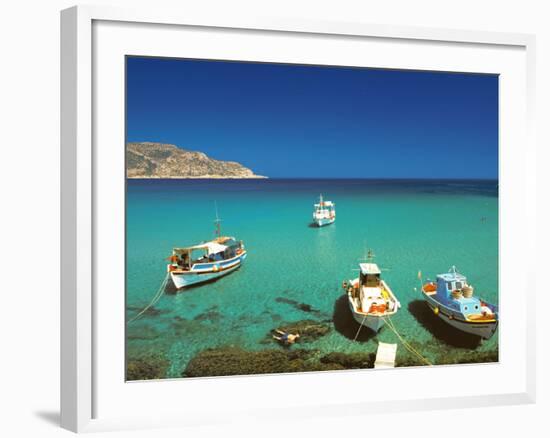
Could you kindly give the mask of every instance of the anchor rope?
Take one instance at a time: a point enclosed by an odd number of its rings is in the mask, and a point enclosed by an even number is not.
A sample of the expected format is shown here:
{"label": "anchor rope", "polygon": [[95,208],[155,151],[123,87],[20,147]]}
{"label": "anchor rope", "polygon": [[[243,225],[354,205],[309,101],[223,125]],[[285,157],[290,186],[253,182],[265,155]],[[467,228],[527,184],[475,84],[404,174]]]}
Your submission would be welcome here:
{"label": "anchor rope", "polygon": [[365,315],[360,325],[359,326],[359,327],[353,340],[353,341],[357,341],[356,340],[363,325],[363,323],[364,323],[367,316],[368,315]]}
{"label": "anchor rope", "polygon": [[410,352],[416,356],[422,361],[428,365],[434,365],[429,361],[409,343],[400,335],[392,320],[388,317],[382,317],[384,322],[397,337],[401,342],[406,349]]}
{"label": "anchor rope", "polygon": [[159,288],[148,305],[144,307],[141,311],[129,320],[127,321],[127,325],[128,324],[136,320],[142,315],[150,308],[157,303],[164,293],[165,289],[167,283],[169,278],[169,274],[166,274],[165,278],[164,279]]}

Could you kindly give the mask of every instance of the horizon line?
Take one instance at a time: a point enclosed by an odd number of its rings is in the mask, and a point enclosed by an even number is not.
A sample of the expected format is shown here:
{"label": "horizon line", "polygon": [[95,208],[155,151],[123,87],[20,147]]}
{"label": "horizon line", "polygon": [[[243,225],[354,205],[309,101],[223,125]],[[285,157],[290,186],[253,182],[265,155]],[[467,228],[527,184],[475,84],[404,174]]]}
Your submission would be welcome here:
{"label": "horizon line", "polygon": [[225,178],[221,177],[217,178],[191,177],[172,177],[166,178],[152,177],[126,177],[126,179],[133,180],[237,180],[242,181],[255,180],[378,180],[376,181],[385,180],[391,181],[398,180],[402,180],[439,181],[443,180],[454,181],[470,181],[474,180],[479,181],[499,181],[499,177],[416,177],[317,177],[297,177],[293,176],[279,177],[271,177],[267,176],[262,178],[241,178],[229,177]]}
{"label": "horizon line", "polygon": [[322,177],[318,176],[312,177],[298,177],[294,176],[282,177],[269,177],[268,175],[267,179],[328,179],[351,180],[477,180],[498,181],[498,177],[415,177],[411,176],[395,177],[329,177]]}

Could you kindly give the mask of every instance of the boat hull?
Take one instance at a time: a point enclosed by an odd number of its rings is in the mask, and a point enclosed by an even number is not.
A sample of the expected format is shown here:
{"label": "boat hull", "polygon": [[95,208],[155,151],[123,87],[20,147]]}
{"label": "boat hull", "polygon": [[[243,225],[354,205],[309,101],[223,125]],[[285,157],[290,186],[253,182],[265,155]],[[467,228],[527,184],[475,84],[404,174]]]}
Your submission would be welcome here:
{"label": "boat hull", "polygon": [[[368,328],[376,333],[384,326],[386,317],[393,316],[401,306],[399,302],[388,285],[384,280],[380,280],[380,287],[389,294],[390,299],[394,304],[393,310],[387,310],[383,313],[366,313],[361,310],[361,303],[357,302],[357,298],[353,297],[352,293],[348,288],[347,293],[348,305],[353,317],[357,323]],[[349,282],[350,285],[357,284],[359,277]]]}
{"label": "boat hull", "polygon": [[234,260],[205,264],[202,266],[195,265],[191,271],[178,271],[170,273],[171,278],[174,285],[178,290],[203,283],[212,281],[229,274],[238,269],[246,258],[247,254],[246,252]]}
{"label": "boat hull", "polygon": [[349,303],[350,310],[355,320],[358,324],[368,328],[373,331],[377,333],[383,326],[385,324],[382,316],[370,315],[366,315],[356,312],[351,302]]}
{"label": "boat hull", "polygon": [[314,222],[317,227],[322,227],[331,224],[335,222],[335,219],[333,218],[322,218],[320,219],[314,219]]}
{"label": "boat hull", "polygon": [[484,339],[490,339],[495,332],[498,326],[498,321],[488,322],[471,322],[463,320],[457,317],[450,312],[443,310],[441,304],[436,300],[430,296],[423,293],[427,303],[431,310],[444,322],[460,331],[470,334],[478,336]]}

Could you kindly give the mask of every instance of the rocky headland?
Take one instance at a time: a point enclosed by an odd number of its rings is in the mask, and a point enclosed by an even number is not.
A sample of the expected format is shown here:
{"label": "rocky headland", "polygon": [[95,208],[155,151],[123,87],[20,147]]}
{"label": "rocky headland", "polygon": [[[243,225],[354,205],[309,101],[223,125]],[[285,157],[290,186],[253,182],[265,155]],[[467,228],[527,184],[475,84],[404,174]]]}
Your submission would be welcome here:
{"label": "rocky headland", "polygon": [[202,152],[186,150],[175,145],[150,142],[134,142],[126,144],[126,156],[127,178],[146,179],[249,179],[267,178],[260,175],[256,175],[253,171],[237,162],[217,160],[209,157]]}

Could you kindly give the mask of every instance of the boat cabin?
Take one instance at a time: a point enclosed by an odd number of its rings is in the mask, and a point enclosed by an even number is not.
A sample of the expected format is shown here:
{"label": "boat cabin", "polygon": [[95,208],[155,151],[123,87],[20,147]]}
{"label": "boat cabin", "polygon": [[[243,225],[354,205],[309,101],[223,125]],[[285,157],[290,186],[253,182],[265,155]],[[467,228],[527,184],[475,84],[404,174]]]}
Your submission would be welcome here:
{"label": "boat cabin", "polygon": [[379,287],[381,279],[380,278],[381,272],[378,266],[374,263],[360,263],[360,285],[366,287]]}
{"label": "boat cabin", "polygon": [[194,264],[201,263],[208,263],[230,259],[238,255],[242,250],[242,242],[236,240],[232,238],[221,237],[216,240],[188,247],[180,248],[174,248],[170,259],[173,264],[184,270],[188,270],[192,268]]}
{"label": "boat cabin", "polygon": [[465,276],[457,272],[453,267],[450,272],[443,274],[439,274],[437,277],[437,285],[436,296],[438,301],[447,306],[465,315],[476,314],[480,313],[482,304],[479,298],[471,296],[467,297],[463,295],[463,290],[468,287],[467,280]]}
{"label": "boat cabin", "polygon": [[323,200],[323,198],[321,195],[319,203],[314,204],[315,213],[318,214],[333,214],[335,210],[335,204],[331,201],[327,201]]}
{"label": "boat cabin", "polygon": [[333,202],[331,201],[323,201],[323,200],[313,206],[315,206],[316,209],[330,209],[334,207],[335,206]]}

